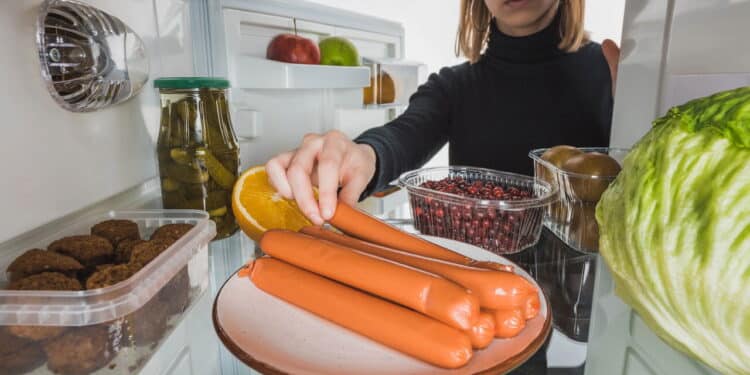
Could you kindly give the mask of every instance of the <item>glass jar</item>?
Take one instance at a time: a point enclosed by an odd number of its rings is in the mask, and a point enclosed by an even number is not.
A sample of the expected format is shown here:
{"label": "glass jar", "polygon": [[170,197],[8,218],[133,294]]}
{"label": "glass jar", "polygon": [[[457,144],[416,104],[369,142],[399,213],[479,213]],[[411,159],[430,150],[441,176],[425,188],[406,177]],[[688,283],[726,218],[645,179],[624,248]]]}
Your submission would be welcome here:
{"label": "glass jar", "polygon": [[239,229],[230,206],[232,189],[240,171],[239,146],[230,119],[227,98],[228,81],[224,79],[204,77],[174,77],[156,79],[153,84],[160,90],[161,104],[161,121],[157,144],[157,156],[161,183],[163,207],[170,209],[198,209],[207,211],[216,224],[217,234],[215,239],[227,238]]}

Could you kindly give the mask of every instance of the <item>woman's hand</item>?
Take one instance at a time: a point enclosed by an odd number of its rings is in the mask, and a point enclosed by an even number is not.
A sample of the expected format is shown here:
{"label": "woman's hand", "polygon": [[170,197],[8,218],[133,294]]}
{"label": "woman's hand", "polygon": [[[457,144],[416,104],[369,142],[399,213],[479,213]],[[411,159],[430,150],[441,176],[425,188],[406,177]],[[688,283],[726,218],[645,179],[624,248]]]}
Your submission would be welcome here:
{"label": "woman's hand", "polygon": [[[337,203],[337,198],[348,204],[355,204],[375,173],[376,155],[372,147],[368,145],[354,143],[339,131],[331,131],[324,134],[309,134],[304,137],[301,146],[295,150],[280,154],[268,161],[265,167],[271,183],[282,196],[288,199],[295,199],[302,212],[316,225],[320,225],[332,217]],[[319,204],[314,200],[313,185],[317,185]]]}
{"label": "woman's hand", "polygon": [[614,97],[616,84],[617,76],[617,71],[619,63],[620,54],[620,50],[616,43],[609,39],[605,39],[601,45],[602,51],[607,62],[609,66],[611,75],[612,83],[612,94]]}

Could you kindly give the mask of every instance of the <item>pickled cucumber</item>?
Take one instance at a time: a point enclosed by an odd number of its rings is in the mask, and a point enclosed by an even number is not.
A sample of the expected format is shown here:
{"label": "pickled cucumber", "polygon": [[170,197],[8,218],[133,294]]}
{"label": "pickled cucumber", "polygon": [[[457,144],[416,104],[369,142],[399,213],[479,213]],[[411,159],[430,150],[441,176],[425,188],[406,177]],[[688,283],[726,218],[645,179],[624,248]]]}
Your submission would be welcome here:
{"label": "pickled cucumber", "polygon": [[165,168],[168,176],[180,182],[192,184],[206,183],[209,179],[209,174],[205,167],[201,166],[171,164],[167,164]]}
{"label": "pickled cucumber", "polygon": [[181,187],[181,184],[177,181],[168,177],[162,180],[162,190],[166,192],[173,192],[177,190]]}
{"label": "pickled cucumber", "polygon": [[223,206],[216,209],[208,211],[210,217],[224,216],[227,212],[227,207],[225,206]]}
{"label": "pickled cucumber", "polygon": [[236,179],[236,175],[229,171],[220,161],[216,159],[212,153],[207,150],[199,148],[198,150],[201,150],[205,152],[205,164],[209,174],[215,180],[217,184],[224,188],[228,189],[232,188]]}
{"label": "pickled cucumber", "polygon": [[198,166],[205,160],[206,152],[205,148],[198,148],[191,152],[190,150],[183,148],[172,148],[169,152],[171,159],[175,162],[182,165]]}

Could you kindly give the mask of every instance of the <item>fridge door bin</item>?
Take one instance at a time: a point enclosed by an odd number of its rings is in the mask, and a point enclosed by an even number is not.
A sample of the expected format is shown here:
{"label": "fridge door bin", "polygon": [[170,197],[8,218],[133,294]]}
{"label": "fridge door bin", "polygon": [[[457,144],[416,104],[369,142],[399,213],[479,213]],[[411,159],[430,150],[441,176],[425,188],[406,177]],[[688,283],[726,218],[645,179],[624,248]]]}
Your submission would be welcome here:
{"label": "fridge door bin", "polygon": [[236,81],[233,86],[244,89],[335,89],[360,88],[368,86],[370,74],[368,67],[350,67],[285,63],[252,56],[237,57]]}

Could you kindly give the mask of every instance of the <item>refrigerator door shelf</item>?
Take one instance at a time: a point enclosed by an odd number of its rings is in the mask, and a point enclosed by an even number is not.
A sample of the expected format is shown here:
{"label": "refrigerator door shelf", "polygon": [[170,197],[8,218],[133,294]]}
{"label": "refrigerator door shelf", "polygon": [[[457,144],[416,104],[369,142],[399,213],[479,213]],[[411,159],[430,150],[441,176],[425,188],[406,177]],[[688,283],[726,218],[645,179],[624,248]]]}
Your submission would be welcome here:
{"label": "refrigerator door shelf", "polygon": [[360,88],[369,86],[370,70],[366,67],[349,67],[284,63],[257,57],[246,56],[237,58],[236,81],[232,83],[236,87],[244,89],[327,89]]}

